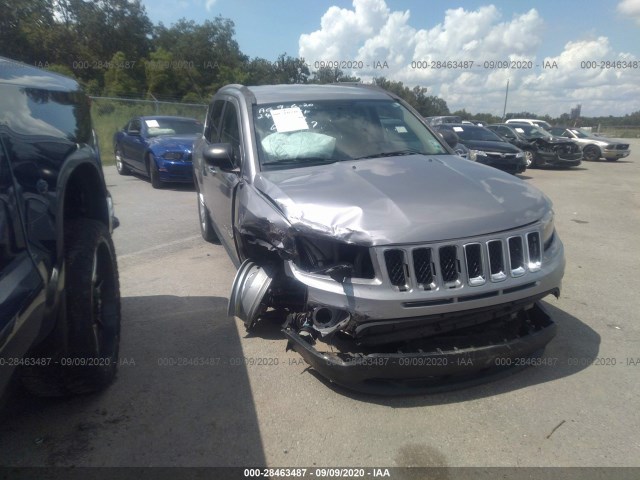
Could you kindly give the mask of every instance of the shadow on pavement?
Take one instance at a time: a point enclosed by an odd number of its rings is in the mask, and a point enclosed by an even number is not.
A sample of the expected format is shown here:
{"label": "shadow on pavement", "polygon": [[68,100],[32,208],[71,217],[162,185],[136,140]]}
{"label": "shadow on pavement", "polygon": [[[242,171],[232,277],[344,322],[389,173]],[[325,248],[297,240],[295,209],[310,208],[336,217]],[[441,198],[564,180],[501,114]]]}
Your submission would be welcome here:
{"label": "shadow on pavement", "polygon": [[122,297],[122,333],[118,379],[106,392],[63,400],[34,398],[23,392],[17,392],[5,409],[0,428],[0,465],[10,466],[263,466],[265,461],[253,398],[235,323],[226,317],[226,298],[164,296]]}

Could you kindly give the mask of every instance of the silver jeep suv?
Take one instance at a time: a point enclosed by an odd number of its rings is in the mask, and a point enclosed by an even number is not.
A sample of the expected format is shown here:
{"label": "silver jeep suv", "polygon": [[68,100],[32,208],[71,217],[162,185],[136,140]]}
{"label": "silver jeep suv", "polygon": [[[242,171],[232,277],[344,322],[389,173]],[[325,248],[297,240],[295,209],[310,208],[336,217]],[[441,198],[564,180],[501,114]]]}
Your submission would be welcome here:
{"label": "silver jeep suv", "polygon": [[201,231],[205,240],[221,242],[238,268],[229,301],[229,314],[241,318],[249,330],[263,318],[281,318],[289,347],[297,351],[318,372],[336,383],[360,390],[398,393],[404,387],[434,389],[486,378],[485,373],[499,371],[541,350],[555,335],[555,326],[538,301],[550,293],[559,296],[565,263],[563,246],[555,231],[551,203],[543,193],[523,181],[501,171],[458,157],[413,109],[396,96],[377,88],[361,85],[285,85],[249,87],[229,84],[218,91],[211,101],[202,138],[196,141],[193,158]]}

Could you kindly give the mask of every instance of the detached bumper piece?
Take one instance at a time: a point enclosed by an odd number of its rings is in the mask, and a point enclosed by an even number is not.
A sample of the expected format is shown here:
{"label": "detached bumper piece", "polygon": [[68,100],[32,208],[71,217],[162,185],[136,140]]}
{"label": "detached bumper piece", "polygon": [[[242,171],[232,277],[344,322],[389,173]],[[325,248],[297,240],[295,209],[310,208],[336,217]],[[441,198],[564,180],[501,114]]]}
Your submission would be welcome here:
{"label": "detached bumper piece", "polygon": [[317,373],[338,385],[359,392],[384,395],[396,395],[439,392],[468,387],[495,379],[514,372],[534,363],[526,359],[535,358],[556,334],[556,325],[541,305],[537,302],[530,309],[521,311],[516,315],[439,336],[397,344],[386,349],[379,347],[375,351],[359,348],[354,344],[350,352],[320,352],[292,328],[288,326],[283,330],[288,340],[288,348],[297,351]]}

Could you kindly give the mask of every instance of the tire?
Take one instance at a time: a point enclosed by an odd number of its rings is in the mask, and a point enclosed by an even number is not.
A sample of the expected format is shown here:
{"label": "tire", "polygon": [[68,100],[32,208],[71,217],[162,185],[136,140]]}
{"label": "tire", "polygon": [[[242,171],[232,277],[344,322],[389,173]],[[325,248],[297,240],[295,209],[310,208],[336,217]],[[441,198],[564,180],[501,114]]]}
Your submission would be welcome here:
{"label": "tire", "polygon": [[211,218],[209,212],[207,208],[204,200],[204,196],[200,193],[199,189],[196,189],[197,196],[198,212],[200,228],[201,234],[204,240],[208,242],[214,242],[218,240],[216,235],[211,224]]}
{"label": "tire", "polygon": [[527,168],[531,168],[535,166],[533,152],[529,150],[524,150],[525,159]]}
{"label": "tire", "polygon": [[585,160],[590,161],[595,161],[599,160],[600,156],[601,156],[600,151],[597,146],[592,145],[588,145],[590,146],[585,147],[583,151],[583,156]]}
{"label": "tire", "polygon": [[159,189],[163,187],[162,182],[159,177],[158,168],[153,154],[149,153],[148,156],[148,167],[151,186],[155,189]]}
{"label": "tire", "polygon": [[115,152],[116,169],[119,174],[125,176],[130,174],[131,172],[128,166],[124,163],[121,151],[120,151],[119,147],[116,147]]}
{"label": "tire", "polygon": [[58,331],[54,331],[37,354],[53,359],[46,366],[28,367],[22,372],[22,384],[32,393],[42,396],[62,396],[95,392],[105,388],[114,381],[117,372],[121,321],[119,283],[115,250],[107,226],[97,220],[81,219],[70,222],[65,229],[65,297],[61,318],[63,335],[57,335]]}

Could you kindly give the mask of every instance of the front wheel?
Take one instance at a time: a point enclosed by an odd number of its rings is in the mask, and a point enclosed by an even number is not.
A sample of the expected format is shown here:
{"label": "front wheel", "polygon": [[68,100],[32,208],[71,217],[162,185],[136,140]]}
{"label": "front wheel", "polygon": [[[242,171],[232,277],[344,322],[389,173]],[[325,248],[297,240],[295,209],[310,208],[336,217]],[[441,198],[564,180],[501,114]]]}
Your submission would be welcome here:
{"label": "front wheel", "polygon": [[534,166],[534,160],[533,152],[532,152],[529,150],[524,150],[524,154],[527,168],[532,168],[530,167]]}
{"label": "front wheel", "polygon": [[197,194],[198,209],[199,219],[201,234],[204,240],[208,242],[214,242],[217,238],[212,226],[210,216],[207,208],[205,203],[204,196],[198,189]]}
{"label": "front wheel", "polygon": [[33,393],[44,396],[57,396],[95,392],[104,388],[114,381],[117,372],[121,321],[119,281],[115,251],[107,226],[97,220],[81,219],[69,222],[65,229],[65,302],[59,331],[55,331],[44,343],[39,354],[52,360],[46,364],[27,368],[22,375],[23,384]]}
{"label": "front wheel", "polygon": [[585,147],[583,151],[583,156],[585,160],[590,161],[597,161],[600,157],[600,152],[598,148],[598,147],[591,145],[586,147]]}
{"label": "front wheel", "polygon": [[153,155],[154,154],[148,154],[148,163],[149,175],[151,184],[154,189],[158,189],[162,188],[162,183],[159,177],[159,173],[158,169],[157,164]]}

